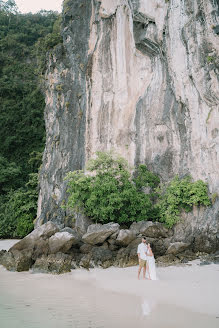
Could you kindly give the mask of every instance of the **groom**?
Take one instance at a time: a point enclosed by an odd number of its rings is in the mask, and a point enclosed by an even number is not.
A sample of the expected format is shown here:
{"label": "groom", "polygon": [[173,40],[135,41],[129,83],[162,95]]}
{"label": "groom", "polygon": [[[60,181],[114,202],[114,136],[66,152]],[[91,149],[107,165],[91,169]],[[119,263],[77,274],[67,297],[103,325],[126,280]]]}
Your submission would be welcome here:
{"label": "groom", "polygon": [[147,279],[145,278],[146,272],[146,262],[147,258],[146,254],[147,252],[146,237],[144,236],[142,236],[142,241],[138,246],[137,252],[139,261],[138,278],[139,280],[140,278],[140,274],[143,267],[143,279]]}

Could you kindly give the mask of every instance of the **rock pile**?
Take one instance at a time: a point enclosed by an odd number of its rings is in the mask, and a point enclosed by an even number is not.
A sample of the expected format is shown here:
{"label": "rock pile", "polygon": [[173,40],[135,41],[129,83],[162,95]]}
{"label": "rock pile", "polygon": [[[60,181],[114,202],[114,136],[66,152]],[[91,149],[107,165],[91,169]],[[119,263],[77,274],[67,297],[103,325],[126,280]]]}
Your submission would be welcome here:
{"label": "rock pile", "polygon": [[76,228],[72,229],[68,227],[60,230],[57,225],[50,221],[36,229],[12,247],[8,252],[4,251],[0,251],[0,264],[4,265],[8,270],[25,271],[31,269],[35,272],[40,272],[63,273],[81,267],[89,269],[97,266],[106,268],[112,265],[122,267],[136,265],[138,261],[136,252],[137,246],[141,241],[141,235],[147,236],[147,242],[151,244],[157,263],[161,265],[167,265],[179,263],[184,263],[197,257],[194,251],[194,243],[190,242],[175,241],[172,229],[168,230],[162,223],[148,221],[134,222],[129,229],[121,229],[118,223],[98,224],[90,224],[85,230]]}

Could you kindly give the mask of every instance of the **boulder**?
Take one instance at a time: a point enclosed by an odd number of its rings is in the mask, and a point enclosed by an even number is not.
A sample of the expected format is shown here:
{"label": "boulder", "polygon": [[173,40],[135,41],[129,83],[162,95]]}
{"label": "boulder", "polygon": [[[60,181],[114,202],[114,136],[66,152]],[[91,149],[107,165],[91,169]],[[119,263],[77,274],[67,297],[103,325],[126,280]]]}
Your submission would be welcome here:
{"label": "boulder", "polygon": [[168,255],[161,256],[156,259],[156,264],[159,266],[169,266],[178,264],[182,261],[180,259],[172,254],[168,254]]}
{"label": "boulder", "polygon": [[131,231],[137,235],[142,234],[140,235],[145,235],[146,237],[157,238],[161,237],[164,238],[168,237],[172,235],[172,231],[167,229],[163,224],[159,222],[145,221],[141,221],[137,222],[134,222],[130,227],[130,231]]}
{"label": "boulder", "polygon": [[3,257],[3,255],[8,251],[4,250],[1,250],[0,253],[0,265],[1,263],[2,265],[1,260]]}
{"label": "boulder", "polygon": [[29,234],[17,243],[11,247],[9,251],[14,250],[18,250],[20,251],[26,249],[32,249],[36,246],[37,242],[36,241],[40,239],[40,238],[46,240],[60,230],[59,229],[53,222],[49,221],[36,229]]}
{"label": "boulder", "polygon": [[42,257],[38,258],[32,268],[34,273],[35,272],[39,272],[48,273],[59,274],[69,272],[71,271],[72,264],[72,260],[71,256],[59,252],[59,253],[54,254],[50,254],[47,256],[43,255]]}
{"label": "boulder", "polygon": [[145,237],[157,238],[161,237],[164,238],[168,237],[168,229],[162,224],[158,222],[157,222],[147,221],[149,222],[145,222],[145,224],[140,228],[140,232],[141,234],[147,236]]}
{"label": "boulder", "polygon": [[183,263],[189,263],[187,262],[192,261],[196,259],[197,259],[197,254],[195,254],[192,250],[188,249],[187,249],[181,253],[177,254],[177,258],[179,258],[182,264]]}
{"label": "boulder", "polygon": [[33,263],[32,258],[32,251],[30,250],[23,250],[21,251],[15,250],[7,252],[2,256],[1,263],[7,270],[12,271],[17,271],[19,272],[24,271],[28,271],[32,264]]}
{"label": "boulder", "polygon": [[126,229],[121,229],[119,232],[119,233],[116,240],[116,244],[119,245],[126,246],[130,244],[136,237],[134,232],[130,230]]}
{"label": "boulder", "polygon": [[194,251],[197,252],[213,253],[219,249],[219,244],[218,246],[217,240],[216,238],[212,238],[212,236],[208,236],[207,234],[198,234],[200,235],[196,235],[194,239]]}
{"label": "boulder", "polygon": [[0,264],[2,264],[7,270],[11,271],[15,271],[15,262],[13,254],[10,252],[6,252],[2,255]]}
{"label": "boulder", "polygon": [[75,227],[76,231],[82,235],[86,233],[88,228],[88,226],[92,225],[93,222],[88,217],[82,213],[75,213]]}
{"label": "boulder", "polygon": [[91,248],[94,247],[89,244],[84,244],[80,247],[80,251],[82,254],[86,254],[88,253],[93,249]]}
{"label": "boulder", "polygon": [[170,243],[170,246],[168,248],[166,253],[168,254],[172,254],[175,255],[181,253],[185,250],[190,246],[190,244],[181,242],[176,242],[174,243]]}
{"label": "boulder", "polygon": [[49,251],[49,244],[48,239],[47,239],[40,238],[35,241],[34,246],[32,250],[32,259],[35,260],[39,257],[44,254],[44,255],[48,255]]}
{"label": "boulder", "polygon": [[147,241],[151,244],[151,247],[155,257],[161,256],[165,254],[170,244],[171,239],[169,238],[155,239],[149,238],[152,239]]}
{"label": "boulder", "polygon": [[99,264],[112,259],[113,255],[112,251],[101,246],[102,247],[93,247],[91,251],[91,257],[93,261],[97,264]]}
{"label": "boulder", "polygon": [[108,223],[108,224],[101,225],[103,224],[93,224],[88,227],[87,232],[87,233],[83,235],[82,240],[84,242],[92,245],[101,244],[111,235],[119,230],[119,224],[115,223]]}
{"label": "boulder", "polygon": [[140,234],[140,231],[143,226],[149,222],[147,221],[140,221],[138,222],[133,222],[130,227],[130,231],[131,231],[136,235]]}
{"label": "boulder", "polygon": [[79,263],[79,266],[85,268],[85,269],[89,269],[90,267],[91,254],[85,254],[81,259]]}
{"label": "boulder", "polygon": [[110,239],[115,240],[116,240],[120,230],[118,230],[110,236]]}
{"label": "boulder", "polygon": [[76,245],[79,243],[80,239],[78,235],[74,231],[74,234],[67,232],[56,232],[54,235],[49,238],[49,247],[50,253],[56,253],[60,252],[65,253],[74,245]]}

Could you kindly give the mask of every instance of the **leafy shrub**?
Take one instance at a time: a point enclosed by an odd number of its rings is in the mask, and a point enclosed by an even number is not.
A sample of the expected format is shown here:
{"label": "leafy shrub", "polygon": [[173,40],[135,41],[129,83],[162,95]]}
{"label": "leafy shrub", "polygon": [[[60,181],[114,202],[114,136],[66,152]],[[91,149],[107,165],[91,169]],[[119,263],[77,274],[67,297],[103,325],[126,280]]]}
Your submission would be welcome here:
{"label": "leafy shrub", "polygon": [[[87,167],[87,173],[80,171],[71,172],[67,175],[69,199],[68,200],[67,207],[77,210],[82,210],[90,217],[97,222],[105,223],[109,222],[128,223],[136,221],[151,219],[155,216],[155,211],[149,195],[141,191],[134,182],[127,162],[122,158],[112,154],[113,153],[107,153],[97,152],[97,158],[89,160]],[[139,175],[144,177],[144,184],[147,185],[151,182],[147,180],[142,167],[140,172],[137,172],[137,182]]]}
{"label": "leafy shrub", "polygon": [[[207,206],[211,204],[208,195],[207,185],[201,180],[192,183],[190,176],[181,179],[177,176],[167,185],[159,185],[160,181],[158,177],[148,170],[145,165],[139,165],[132,177],[131,172],[126,161],[122,158],[109,153],[98,152],[96,158],[89,160],[86,173],[82,171],[69,172],[67,176],[69,197],[67,207],[76,210],[83,210],[85,214],[97,222],[106,223],[111,221],[121,223],[130,223],[134,221],[149,220],[156,220],[164,223],[168,227],[172,227],[179,219],[181,210],[191,211],[193,205],[202,205]],[[144,192],[147,187],[147,193]]]}
{"label": "leafy shrub", "polygon": [[165,223],[167,227],[172,227],[179,219],[180,213],[182,209],[188,212],[192,210],[192,205],[200,205],[209,206],[211,203],[208,194],[207,185],[203,181],[199,180],[195,182],[192,182],[190,177],[186,177],[180,180],[177,175],[166,187],[164,186],[160,189],[159,196],[160,199],[156,205],[159,213],[159,221]]}
{"label": "leafy shrub", "polygon": [[38,194],[37,190],[38,180],[38,175],[39,174],[35,173],[30,174],[28,183],[25,186],[25,188],[20,188],[14,191],[10,191],[5,197],[1,196],[0,207],[0,238],[15,237],[24,237],[34,229],[33,222],[36,215]]}

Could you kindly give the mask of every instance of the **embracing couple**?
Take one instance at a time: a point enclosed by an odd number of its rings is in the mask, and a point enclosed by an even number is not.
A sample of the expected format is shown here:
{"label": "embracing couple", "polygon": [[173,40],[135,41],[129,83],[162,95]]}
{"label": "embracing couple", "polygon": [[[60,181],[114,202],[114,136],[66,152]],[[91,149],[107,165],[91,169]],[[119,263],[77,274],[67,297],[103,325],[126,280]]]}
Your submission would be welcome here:
{"label": "embracing couple", "polygon": [[144,236],[142,236],[142,242],[138,246],[137,252],[139,261],[138,278],[139,280],[140,278],[140,274],[143,267],[143,279],[149,278],[147,279],[151,280],[157,280],[156,274],[155,261],[153,253],[151,249],[150,244],[146,244],[146,237]]}

